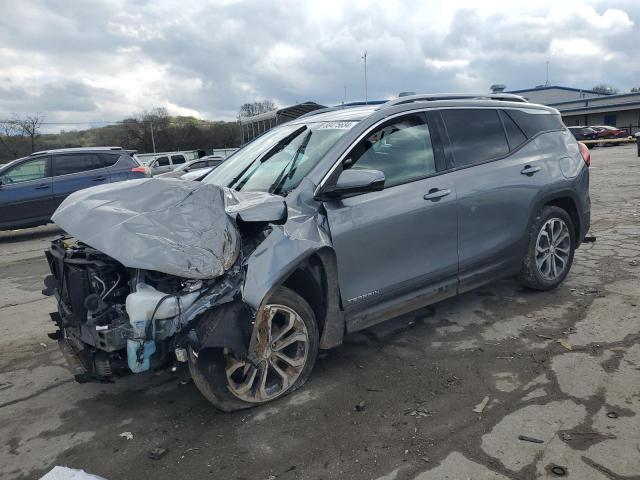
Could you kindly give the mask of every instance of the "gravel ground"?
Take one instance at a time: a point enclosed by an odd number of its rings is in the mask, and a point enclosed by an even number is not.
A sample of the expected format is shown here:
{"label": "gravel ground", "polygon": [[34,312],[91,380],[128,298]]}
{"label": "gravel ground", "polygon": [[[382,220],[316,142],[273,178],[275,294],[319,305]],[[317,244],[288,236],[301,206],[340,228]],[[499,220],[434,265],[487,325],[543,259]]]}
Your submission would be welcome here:
{"label": "gravel ground", "polygon": [[[554,292],[539,293],[524,291],[511,280],[503,280],[349,337],[343,346],[322,354],[309,383],[295,394],[256,409],[227,415],[214,410],[197,391],[186,371],[130,377],[108,385],[74,383],[55,342],[45,335],[54,329],[47,315],[56,305],[39,293],[47,268],[41,251],[59,231],[53,226],[0,234],[0,479],[37,478],[56,465],[80,468],[111,480],[174,478],[279,479],[514,479],[555,478],[552,467],[564,467],[567,479],[640,479],[640,162],[633,145],[592,150],[592,233],[598,241],[579,248],[568,280]],[[157,447],[168,450],[160,459],[150,459],[147,452]],[[521,435],[537,439],[540,443],[517,439]],[[353,408],[364,401],[362,412]],[[131,431],[132,440],[120,436]]]}

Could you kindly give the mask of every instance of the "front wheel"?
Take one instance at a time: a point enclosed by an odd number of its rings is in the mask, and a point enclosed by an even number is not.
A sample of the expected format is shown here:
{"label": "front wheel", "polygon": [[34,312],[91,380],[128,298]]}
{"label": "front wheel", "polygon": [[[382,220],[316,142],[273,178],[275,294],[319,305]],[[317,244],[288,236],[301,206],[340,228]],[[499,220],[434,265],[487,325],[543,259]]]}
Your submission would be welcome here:
{"label": "front wheel", "polygon": [[194,382],[204,396],[215,406],[224,411],[233,411],[253,407],[270,401],[285,395],[301,387],[310,376],[318,353],[319,343],[319,333],[314,313],[310,306],[300,295],[289,289],[281,287],[270,297],[269,302],[257,313],[246,358],[240,358],[229,349],[209,348],[196,353],[190,350],[189,367]]}
{"label": "front wheel", "polygon": [[575,229],[570,216],[565,210],[555,206],[545,206],[538,215],[530,228],[527,251],[523,260],[520,272],[517,277],[520,284],[528,288],[538,290],[549,290],[557,287],[565,278],[569,272],[573,260],[575,248]]}

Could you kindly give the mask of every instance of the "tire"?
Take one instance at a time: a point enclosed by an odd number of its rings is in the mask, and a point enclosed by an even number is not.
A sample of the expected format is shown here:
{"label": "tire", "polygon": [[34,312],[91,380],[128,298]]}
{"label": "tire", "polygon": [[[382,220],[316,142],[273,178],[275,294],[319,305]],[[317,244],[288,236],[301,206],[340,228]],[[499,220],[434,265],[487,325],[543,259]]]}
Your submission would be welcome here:
{"label": "tire", "polygon": [[[545,206],[535,218],[529,230],[527,248],[517,280],[524,287],[535,290],[544,291],[553,289],[560,285],[570,271],[575,251],[575,228],[569,214],[561,208],[554,206]],[[549,249],[545,250],[550,233],[550,224],[553,230],[558,232],[557,240],[564,239],[553,247],[549,244]],[[561,256],[565,261],[561,270],[559,267]],[[560,231],[564,232],[569,236],[567,238],[559,233]],[[566,228],[566,232],[561,228],[562,223]],[[555,262],[555,272],[553,266],[551,262]]]}
{"label": "tire", "polygon": [[[218,409],[227,412],[255,407],[286,395],[300,388],[309,378],[318,354],[319,342],[319,334],[315,315],[309,304],[299,295],[293,291],[281,286],[269,299],[261,314],[256,314],[249,355],[253,360],[237,359],[231,352],[221,348],[206,348],[197,353],[189,349],[189,368],[195,384],[202,394]],[[267,332],[268,327],[270,341],[265,343],[258,340]],[[266,388],[259,389],[265,367],[267,371],[264,375]],[[294,337],[307,340],[294,341],[282,347]],[[297,366],[285,362],[281,358],[286,358]],[[233,373],[228,377],[227,368],[232,369]],[[248,385],[252,387],[244,391]]]}

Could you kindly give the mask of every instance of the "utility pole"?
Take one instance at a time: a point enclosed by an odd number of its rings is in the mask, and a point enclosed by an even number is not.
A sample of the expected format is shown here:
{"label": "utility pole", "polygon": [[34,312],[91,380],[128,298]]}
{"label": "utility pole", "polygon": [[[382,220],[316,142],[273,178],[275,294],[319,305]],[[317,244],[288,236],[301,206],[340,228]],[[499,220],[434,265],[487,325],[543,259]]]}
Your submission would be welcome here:
{"label": "utility pole", "polygon": [[550,86],[549,79],[549,61],[546,61],[546,79],[545,86]]}
{"label": "utility pole", "polygon": [[342,104],[344,105],[346,104],[347,92],[347,87],[345,84],[344,89],[344,93],[343,100]]}
{"label": "utility pole", "polygon": [[151,136],[153,149],[153,153],[156,153],[156,149],[154,137],[153,123],[151,122],[150,121]]}
{"label": "utility pole", "polygon": [[364,77],[365,97],[365,104],[368,104],[368,91],[367,70],[367,51],[365,50],[362,57],[361,57],[364,61]]}

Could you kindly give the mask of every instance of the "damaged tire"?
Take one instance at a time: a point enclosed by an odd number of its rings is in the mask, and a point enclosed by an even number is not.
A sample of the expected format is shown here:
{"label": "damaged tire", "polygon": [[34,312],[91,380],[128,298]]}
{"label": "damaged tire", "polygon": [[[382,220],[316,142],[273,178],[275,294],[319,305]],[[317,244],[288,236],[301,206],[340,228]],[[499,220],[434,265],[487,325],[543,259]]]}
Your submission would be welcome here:
{"label": "damaged tire", "polygon": [[268,302],[256,316],[247,358],[238,358],[231,350],[224,348],[207,348],[197,352],[189,350],[189,368],[194,382],[203,395],[216,407],[227,412],[254,407],[285,395],[301,387],[309,377],[318,354],[319,334],[314,312],[309,305],[300,295],[282,286],[270,297]]}
{"label": "damaged tire", "polygon": [[571,267],[575,249],[575,230],[570,215],[564,210],[555,206],[546,206],[538,214],[530,228],[528,242],[527,251],[523,260],[521,269],[517,277],[518,283],[527,288],[543,291],[555,288],[565,279]]}

